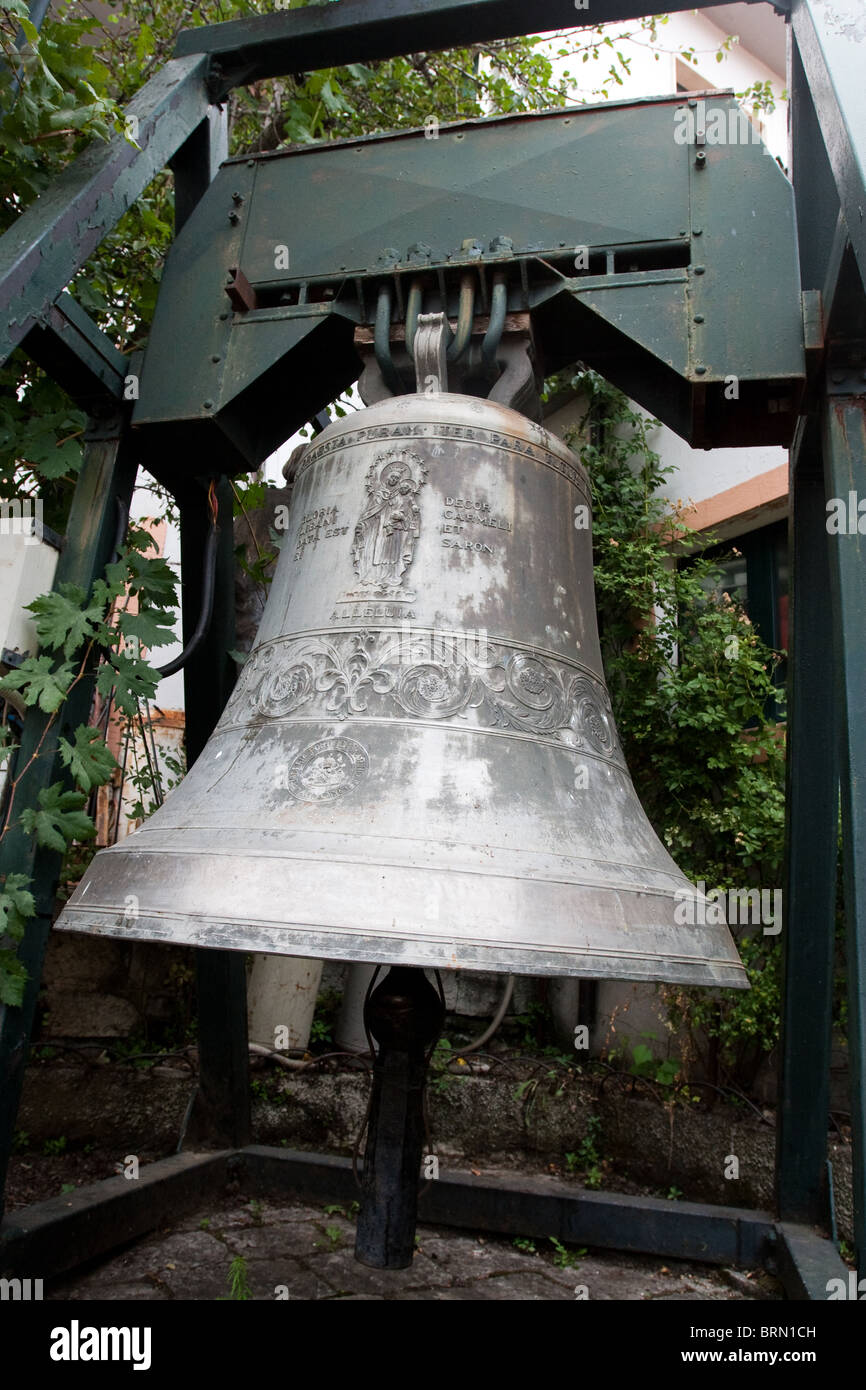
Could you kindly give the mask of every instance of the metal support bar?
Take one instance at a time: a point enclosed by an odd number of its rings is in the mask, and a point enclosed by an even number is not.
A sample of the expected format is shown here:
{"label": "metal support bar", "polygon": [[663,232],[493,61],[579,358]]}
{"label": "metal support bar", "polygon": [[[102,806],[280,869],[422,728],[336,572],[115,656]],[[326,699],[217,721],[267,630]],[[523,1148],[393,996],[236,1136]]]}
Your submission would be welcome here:
{"label": "metal support bar", "polygon": [[[835,181],[838,194],[862,276],[866,281],[866,90],[863,83],[863,68],[866,57],[866,17],[861,0],[834,0],[831,6],[823,0],[792,0],[792,29]],[[813,188],[809,196],[820,201],[820,191]]]}
{"label": "metal support bar", "polygon": [[807,1226],[781,1222],[777,1226],[776,1257],[779,1275],[784,1285],[788,1298],[797,1301],[825,1301],[828,1297],[830,1280],[841,1280],[844,1288],[849,1288],[849,1271],[832,1243],[822,1238]]}
{"label": "metal support bar", "polygon": [[[577,1244],[754,1268],[774,1257],[775,1236],[772,1218],[765,1212],[698,1203],[589,1191],[543,1177],[514,1174],[502,1179],[461,1172],[443,1172],[419,1199],[419,1221],[499,1234],[550,1237]],[[350,1159],[252,1145],[241,1152],[244,1187],[262,1194],[320,1197],[351,1201],[354,1187]]]}
{"label": "metal support bar", "polygon": [[[200,1069],[199,1086],[185,1138],[190,1145],[200,1142],[224,1147],[249,1142],[250,1110],[246,998],[246,965],[243,953],[208,950],[197,951],[198,1040]],[[225,478],[216,483],[219,534],[214,581],[213,616],[207,635],[195,649],[184,668],[187,761],[190,766],[203,749],[232,690],[236,673],[230,652],[234,645],[234,564],[231,485]],[[204,487],[180,496],[183,587],[183,625],[186,644],[197,625],[203,599],[203,554],[212,523]]]}
{"label": "metal support bar", "polygon": [[[65,702],[60,716],[46,732],[47,717],[36,708],[29,709],[15,765],[17,770],[27,769],[16,793],[12,822],[0,846],[0,877],[16,871],[32,878],[37,911],[17,952],[29,975],[21,1008],[0,1006],[0,1210],[2,1214],[5,1178],[41,980],[42,963],[52,918],[62,856],[38,846],[34,838],[16,826],[21,810],[38,807],[38,792],[65,778],[57,754],[59,740],[88,719],[92,692],[92,680],[80,681]],[[63,582],[78,584],[87,591],[113,557],[117,523],[117,502],[128,508],[137,471],[126,442],[125,418],[118,411],[112,432],[100,421],[100,438],[87,443],[54,582],[55,589]]]}
{"label": "metal support bar", "polygon": [[827,498],[844,499],[849,531],[830,537],[835,649],[835,684],[841,719],[840,751],[848,994],[848,1050],[850,1073],[854,1234],[860,1278],[866,1277],[866,795],[866,536],[857,529],[857,499],[866,499],[866,386],[860,366],[847,373],[831,369],[825,413],[823,441]]}
{"label": "metal support bar", "polygon": [[821,1224],[827,1221],[826,1171],[838,822],[838,770],[835,708],[827,693],[827,674],[832,668],[832,628],[826,617],[830,608],[830,573],[819,421],[810,418],[795,443],[790,470],[790,574],[789,673],[787,709],[787,807],[783,950],[783,984],[776,1155],[776,1198],[781,1219]]}
{"label": "metal support bar", "polygon": [[201,1207],[205,1202],[222,1193],[236,1163],[230,1150],[209,1154],[177,1154],[142,1167],[135,1182],[118,1175],[13,1212],[0,1226],[0,1272],[21,1277],[55,1277],[144,1235]]}
{"label": "metal support bar", "polygon": [[174,216],[175,234],[178,234],[217,173],[220,165],[228,157],[228,112],[226,107],[210,107],[208,113],[168,163],[175,177],[175,195]]}
{"label": "metal support bar", "polygon": [[90,410],[98,402],[122,402],[128,360],[117,350],[109,337],[102,332],[72,295],[64,291],[39,319],[38,325],[27,334],[22,343],[23,350],[57,382],[61,385],[80,406]]}
{"label": "metal support bar", "polygon": [[[224,1186],[227,1176],[238,1179],[245,1194],[276,1199],[351,1202],[356,1191],[350,1158],[250,1145],[238,1151],[173,1156],[142,1167],[137,1183],[114,1177],[57,1198],[13,1212],[0,1229],[0,1272],[27,1277],[53,1277],[85,1261],[105,1256],[121,1244],[205,1205]],[[583,1190],[548,1178],[515,1174],[505,1178],[479,1177],[463,1172],[445,1172],[420,1197],[419,1216],[422,1223],[544,1239],[552,1236],[564,1242],[755,1269],[777,1258],[776,1230],[769,1215],[761,1211]],[[829,1270],[845,1269],[831,1244],[813,1236],[808,1259],[823,1257]],[[795,1288],[816,1283],[795,1274],[791,1277]],[[801,1247],[789,1240],[795,1269]]]}
{"label": "metal support bar", "polygon": [[207,84],[208,59],[200,55],[170,60],[135,96],[125,111],[137,144],[123,134],[91,146],[61,173],[46,192],[30,205],[0,239],[0,363],[32,331],[99,244],[206,115],[210,102]]}
{"label": "metal support bar", "polygon": [[[575,9],[574,0],[536,0],[528,7],[524,0],[340,0],[339,4],[315,5],[181,31],[175,49],[175,57],[208,52],[219,66],[223,93],[238,85],[285,74],[452,47],[575,26],[581,22],[581,11]],[[591,15],[583,20],[594,25],[638,18],[654,12],[647,0],[592,0]],[[673,12],[696,8],[696,0],[670,0],[665,9]],[[788,0],[774,0],[778,13],[787,13]]]}

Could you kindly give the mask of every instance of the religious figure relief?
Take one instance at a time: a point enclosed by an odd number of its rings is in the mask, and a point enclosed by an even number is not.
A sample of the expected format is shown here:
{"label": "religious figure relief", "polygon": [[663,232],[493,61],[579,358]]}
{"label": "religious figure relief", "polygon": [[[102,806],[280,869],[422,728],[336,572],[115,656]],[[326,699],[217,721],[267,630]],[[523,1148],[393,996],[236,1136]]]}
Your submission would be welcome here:
{"label": "religious figure relief", "polygon": [[367,499],[355,526],[352,547],[353,566],[359,582],[358,589],[350,596],[387,597],[396,595],[411,601],[416,596],[403,587],[405,575],[413,560],[416,543],[420,535],[420,510],[416,497],[425,480],[426,468],[419,456],[405,448],[380,454],[369,469],[365,482]]}

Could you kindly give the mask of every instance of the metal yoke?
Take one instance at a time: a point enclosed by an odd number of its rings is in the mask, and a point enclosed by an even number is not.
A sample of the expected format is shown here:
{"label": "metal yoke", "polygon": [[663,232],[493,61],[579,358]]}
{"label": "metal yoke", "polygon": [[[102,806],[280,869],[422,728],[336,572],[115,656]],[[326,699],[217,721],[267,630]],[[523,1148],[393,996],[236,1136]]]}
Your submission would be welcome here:
{"label": "metal yoke", "polygon": [[[169,251],[133,419],[159,456],[166,435],[190,457],[189,468],[200,472],[203,449],[210,465],[234,474],[256,466],[291,433],[354,381],[362,367],[352,336],[375,328],[377,357],[389,358],[391,336],[402,330],[409,348],[419,311],[444,309],[457,324],[495,319],[497,312],[530,315],[539,378],[581,360],[614,381],[693,444],[707,446],[789,443],[806,374],[793,191],[730,92],[703,97],[665,98],[466,122],[426,129],[293,149],[225,162]],[[412,390],[411,350],[385,367],[390,394]],[[493,348],[479,367],[494,384],[503,367]]]}

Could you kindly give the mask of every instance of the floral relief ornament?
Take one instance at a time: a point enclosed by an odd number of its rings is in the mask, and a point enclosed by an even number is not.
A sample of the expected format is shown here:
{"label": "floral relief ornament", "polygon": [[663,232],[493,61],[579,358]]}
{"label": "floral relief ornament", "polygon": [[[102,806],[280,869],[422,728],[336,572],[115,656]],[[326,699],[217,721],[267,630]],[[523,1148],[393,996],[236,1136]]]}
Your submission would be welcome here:
{"label": "floral relief ornament", "polygon": [[284,718],[300,711],[343,720],[357,716],[435,719],[470,718],[475,728],[514,729],[623,764],[604,683],[567,665],[497,643],[486,643],[483,659],[460,634],[433,634],[362,630],[305,638],[288,638],[257,650],[247,662],[221,722]]}

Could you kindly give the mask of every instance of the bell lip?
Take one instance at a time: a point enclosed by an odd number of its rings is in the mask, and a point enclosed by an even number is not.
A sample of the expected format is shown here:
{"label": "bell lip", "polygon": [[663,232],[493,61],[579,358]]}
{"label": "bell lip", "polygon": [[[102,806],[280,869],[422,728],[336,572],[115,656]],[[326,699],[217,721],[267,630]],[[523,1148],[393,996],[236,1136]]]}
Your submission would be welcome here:
{"label": "bell lip", "polygon": [[608,953],[596,948],[515,947],[499,942],[490,944],[432,938],[421,940],[365,930],[339,931],[329,927],[297,924],[268,927],[238,924],[237,920],[180,913],[142,914],[128,923],[115,910],[66,905],[53,930],[89,935],[207,949],[393,965],[417,966],[429,969],[617,980],[629,983],[664,983],[713,988],[750,989],[751,985],[740,959],[658,955],[635,950],[631,958],[622,947]]}

